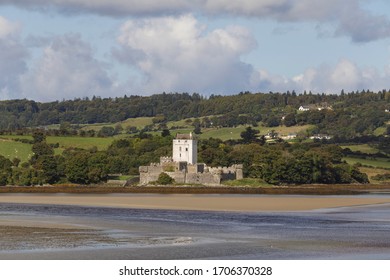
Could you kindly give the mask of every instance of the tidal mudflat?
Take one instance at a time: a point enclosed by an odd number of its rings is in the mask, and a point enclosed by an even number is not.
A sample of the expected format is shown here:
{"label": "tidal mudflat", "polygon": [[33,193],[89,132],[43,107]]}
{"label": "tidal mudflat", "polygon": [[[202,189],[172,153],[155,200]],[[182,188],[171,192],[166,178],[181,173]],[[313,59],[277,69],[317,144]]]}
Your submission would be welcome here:
{"label": "tidal mudflat", "polygon": [[[96,200],[89,196],[77,195],[0,195],[0,259],[218,259],[390,259],[390,195],[336,196],[271,196],[201,195],[192,196],[162,195],[105,195]],[[237,207],[246,201],[251,208]],[[255,209],[254,198],[261,204]],[[154,206],[160,209],[147,209],[149,204]],[[171,208],[162,206],[168,202],[172,204]],[[161,204],[156,204],[159,197],[163,198]],[[182,205],[183,201],[187,201],[187,209]],[[132,199],[139,201],[137,207]],[[235,211],[226,211],[222,206],[227,208]]]}

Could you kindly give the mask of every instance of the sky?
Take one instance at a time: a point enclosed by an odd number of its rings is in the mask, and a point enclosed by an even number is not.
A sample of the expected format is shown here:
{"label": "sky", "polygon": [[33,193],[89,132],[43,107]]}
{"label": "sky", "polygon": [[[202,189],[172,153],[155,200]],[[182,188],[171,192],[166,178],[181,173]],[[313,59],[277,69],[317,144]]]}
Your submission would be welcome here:
{"label": "sky", "polygon": [[166,92],[196,92],[206,97],[212,94],[235,94],[243,91],[260,92],[311,91],[315,93],[335,93],[366,90],[390,89],[390,0],[159,0],[0,0],[0,100],[19,99],[31,99],[43,102],[96,96],[111,97],[130,95],[148,95]]}

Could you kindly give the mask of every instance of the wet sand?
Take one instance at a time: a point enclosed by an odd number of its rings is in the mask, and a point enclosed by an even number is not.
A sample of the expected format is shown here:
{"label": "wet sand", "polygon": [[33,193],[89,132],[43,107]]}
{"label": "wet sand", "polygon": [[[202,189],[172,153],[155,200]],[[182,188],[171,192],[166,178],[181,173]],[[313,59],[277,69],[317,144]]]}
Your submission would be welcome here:
{"label": "wet sand", "polygon": [[[390,229],[390,203],[384,203],[390,199],[390,195],[377,196],[351,197],[259,196],[257,202],[266,200],[269,210],[277,200],[288,204],[277,207],[278,211],[196,211],[133,209],[134,205],[152,208],[144,199],[149,199],[151,203],[158,199],[161,207],[161,198],[166,203],[173,199],[181,198],[184,202],[199,203],[199,197],[209,203],[214,202],[214,208],[224,201],[225,197],[234,205],[239,202],[251,201],[252,197],[243,196],[192,196],[187,197],[172,195],[109,196],[117,205],[103,196],[96,196],[105,201],[99,201],[95,196],[53,195],[45,196],[21,195],[10,197],[7,201],[12,203],[0,203],[0,259],[106,259],[275,259],[390,259],[390,242],[388,238]],[[305,202],[305,210],[309,206],[316,210],[320,206],[345,206],[349,203],[357,206],[334,208],[324,208],[319,211],[283,211],[279,209],[296,209],[301,202]],[[53,205],[61,200],[65,202],[89,203],[94,207],[70,205],[65,206]],[[13,203],[28,197],[36,199],[34,204]],[[138,199],[137,204],[126,204],[118,198]],[[307,199],[315,201],[317,206],[308,205]],[[106,206],[96,207],[96,200]],[[201,204],[202,209],[211,205]],[[184,206],[176,203],[175,207]]]}
{"label": "wet sand", "polygon": [[228,211],[261,212],[268,211],[272,212],[285,211],[306,211],[327,208],[331,208],[390,203],[390,197],[350,196],[300,196],[278,195],[189,195],[177,194],[173,195],[135,194],[100,194],[95,195],[87,194],[0,194],[0,203],[34,204],[49,205],[68,205],[98,207],[128,208],[147,209],[191,210],[214,211]]}

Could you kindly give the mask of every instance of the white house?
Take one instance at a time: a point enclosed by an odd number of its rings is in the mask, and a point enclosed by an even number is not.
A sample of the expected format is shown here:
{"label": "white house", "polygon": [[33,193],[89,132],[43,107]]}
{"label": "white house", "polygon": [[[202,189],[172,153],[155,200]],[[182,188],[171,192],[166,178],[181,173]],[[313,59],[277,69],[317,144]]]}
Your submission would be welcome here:
{"label": "white house", "polygon": [[310,107],[308,106],[301,105],[298,110],[301,111],[309,111],[310,109]]}

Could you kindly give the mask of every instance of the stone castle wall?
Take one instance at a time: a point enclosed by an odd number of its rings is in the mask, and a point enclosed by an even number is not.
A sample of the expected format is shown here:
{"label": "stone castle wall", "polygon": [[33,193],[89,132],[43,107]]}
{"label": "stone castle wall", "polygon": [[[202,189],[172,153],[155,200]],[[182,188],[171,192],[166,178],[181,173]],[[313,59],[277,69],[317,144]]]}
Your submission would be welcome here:
{"label": "stone castle wall", "polygon": [[169,157],[162,157],[159,164],[155,163],[148,166],[140,166],[139,170],[140,174],[140,184],[144,185],[158,180],[159,175],[164,172],[174,179],[176,183],[183,184],[191,184],[214,185],[220,185],[222,181],[231,180],[242,179],[243,177],[242,165],[235,165],[228,167],[224,167],[212,168],[208,167],[204,164],[189,164],[185,162],[173,162]]}

